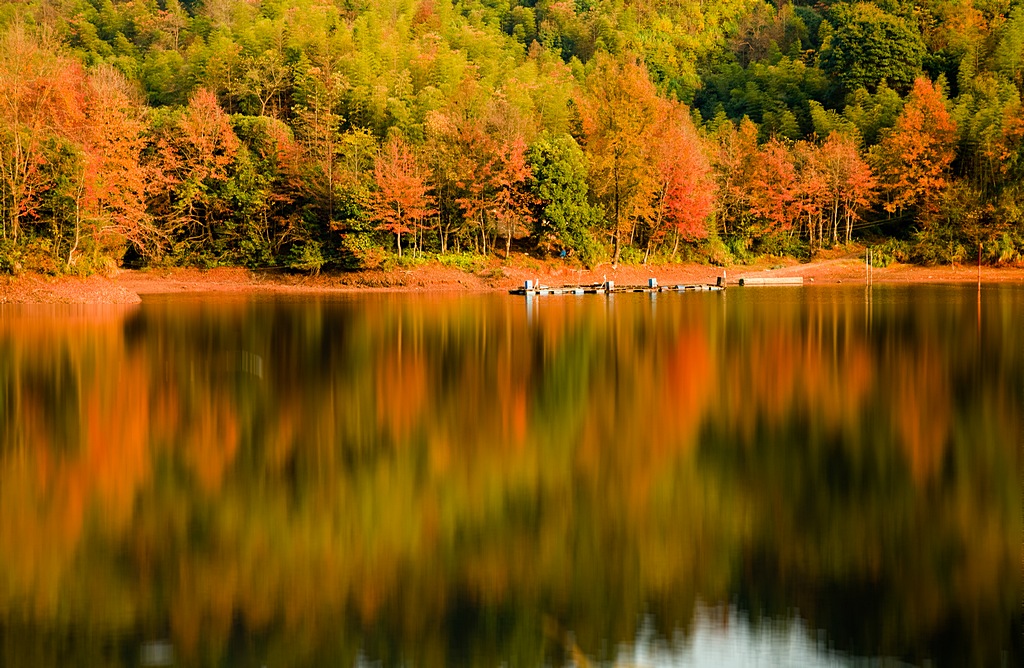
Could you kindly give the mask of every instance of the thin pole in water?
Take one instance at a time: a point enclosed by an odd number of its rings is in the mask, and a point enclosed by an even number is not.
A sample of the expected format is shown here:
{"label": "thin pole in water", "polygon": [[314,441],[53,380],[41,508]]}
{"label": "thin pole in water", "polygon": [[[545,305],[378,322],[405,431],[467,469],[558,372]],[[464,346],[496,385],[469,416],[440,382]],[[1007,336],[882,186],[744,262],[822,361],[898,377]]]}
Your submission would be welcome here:
{"label": "thin pole in water", "polygon": [[982,248],[982,244],[979,240],[978,249],[978,272],[977,295],[977,323],[979,346],[981,341],[981,330],[982,326],[981,307],[981,268]]}

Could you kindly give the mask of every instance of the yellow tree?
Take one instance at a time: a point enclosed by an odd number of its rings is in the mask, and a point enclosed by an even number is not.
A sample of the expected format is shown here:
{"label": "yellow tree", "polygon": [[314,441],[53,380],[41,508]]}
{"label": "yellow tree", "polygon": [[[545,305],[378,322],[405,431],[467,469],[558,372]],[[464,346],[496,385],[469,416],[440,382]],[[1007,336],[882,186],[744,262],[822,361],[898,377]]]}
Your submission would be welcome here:
{"label": "yellow tree", "polygon": [[632,57],[618,62],[610,56],[598,55],[595,59],[595,67],[587,77],[585,93],[580,102],[586,143],[585,150],[589,154],[594,195],[603,203],[610,223],[613,246],[613,265],[618,262],[624,235],[632,236],[637,220],[653,217],[652,207],[659,184],[658,171],[652,155],[655,133],[660,115],[660,104],[654,87],[643,64]]}
{"label": "yellow tree", "polygon": [[729,121],[722,123],[714,135],[715,148],[712,157],[712,164],[717,182],[717,215],[721,221],[723,233],[746,233],[751,219],[752,186],[759,163],[758,132],[756,125],[745,116],[738,126]]}

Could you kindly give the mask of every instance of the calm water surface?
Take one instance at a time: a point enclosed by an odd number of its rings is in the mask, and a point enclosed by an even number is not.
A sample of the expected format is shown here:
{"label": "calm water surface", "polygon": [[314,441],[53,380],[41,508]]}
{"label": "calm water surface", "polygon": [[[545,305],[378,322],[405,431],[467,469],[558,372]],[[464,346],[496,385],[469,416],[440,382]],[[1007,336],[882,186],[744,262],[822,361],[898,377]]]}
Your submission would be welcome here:
{"label": "calm water surface", "polygon": [[765,665],[847,665],[871,657],[918,665],[1019,665],[1023,662],[1024,288],[937,287],[809,289],[734,289],[726,293],[557,297],[366,295],[323,298],[157,297],[131,308],[36,307],[0,311],[0,666],[318,666]]}

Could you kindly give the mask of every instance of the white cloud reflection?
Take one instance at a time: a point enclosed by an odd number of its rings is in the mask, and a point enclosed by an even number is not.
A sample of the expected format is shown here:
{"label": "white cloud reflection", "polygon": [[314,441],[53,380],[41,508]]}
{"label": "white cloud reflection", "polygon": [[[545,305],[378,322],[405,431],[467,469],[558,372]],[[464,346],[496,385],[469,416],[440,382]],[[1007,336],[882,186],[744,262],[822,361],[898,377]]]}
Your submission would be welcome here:
{"label": "white cloud reflection", "polygon": [[850,666],[855,662],[848,657],[830,649],[822,637],[807,628],[798,616],[786,620],[766,621],[753,626],[745,615],[732,608],[727,610],[702,608],[697,612],[694,624],[689,634],[672,642],[655,638],[652,625],[645,622],[635,645],[620,647],[616,666],[634,666],[642,668],[683,667],[718,668],[797,668]]}

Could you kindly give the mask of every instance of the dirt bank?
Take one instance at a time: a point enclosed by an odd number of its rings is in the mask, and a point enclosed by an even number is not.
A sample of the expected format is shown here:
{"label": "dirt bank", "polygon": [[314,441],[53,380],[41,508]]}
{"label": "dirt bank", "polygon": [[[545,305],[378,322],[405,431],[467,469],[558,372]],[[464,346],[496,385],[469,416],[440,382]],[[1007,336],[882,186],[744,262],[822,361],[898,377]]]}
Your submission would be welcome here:
{"label": "dirt bank", "polygon": [[[550,285],[599,283],[610,279],[620,285],[645,283],[652,276],[662,284],[689,283],[712,283],[724,273],[730,285],[745,276],[802,276],[807,284],[863,283],[866,277],[863,261],[854,256],[824,259],[803,263],[785,259],[767,260],[751,265],[738,265],[726,268],[692,264],[639,266],[603,265],[588,271],[557,261],[541,261],[525,256],[515,256],[508,263],[496,259],[469,272],[434,262],[416,267],[313,276],[275,272],[254,272],[239,268],[199,269],[161,269],[119,272],[112,276],[94,276],[86,278],[25,276],[0,278],[0,303],[31,303],[128,304],[140,302],[140,295],[193,292],[304,293],[344,291],[495,291],[521,286],[528,279]],[[970,283],[978,280],[978,267],[966,266],[923,267],[914,265],[896,265],[873,269],[875,283]],[[986,283],[1024,283],[1024,267],[982,267],[981,279]]]}
{"label": "dirt bank", "polygon": [[0,276],[0,305],[8,303],[59,304],[135,304],[141,301],[139,293],[121,284],[118,280],[100,276],[93,276],[85,278],[71,277],[47,277],[35,275],[23,275],[18,277]]}

